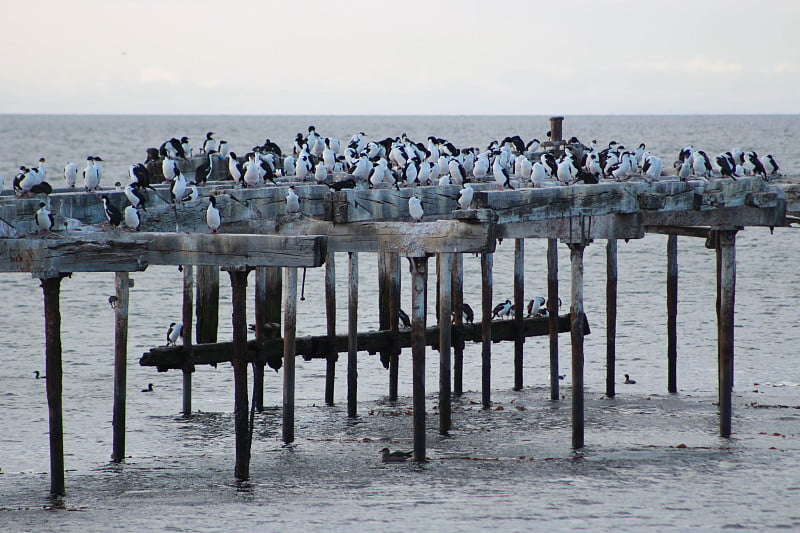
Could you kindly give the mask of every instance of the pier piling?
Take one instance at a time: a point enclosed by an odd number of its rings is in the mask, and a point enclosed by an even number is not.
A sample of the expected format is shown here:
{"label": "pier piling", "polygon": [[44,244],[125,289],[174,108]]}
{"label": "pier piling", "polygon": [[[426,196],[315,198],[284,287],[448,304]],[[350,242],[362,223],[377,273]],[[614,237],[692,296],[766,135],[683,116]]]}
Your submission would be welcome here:
{"label": "pier piling", "polygon": [[63,382],[60,301],[60,285],[62,278],[61,274],[55,277],[41,278],[41,285],[43,289],[45,322],[47,393],[49,421],[51,487],[51,496],[65,496],[65,479],[63,433],[62,380]]}
{"label": "pier piling", "polygon": [[734,353],[734,320],[735,286],[736,281],[735,230],[722,230],[716,232],[716,250],[719,282],[718,289],[718,338],[719,382],[720,434],[723,437],[731,437],[733,371]]}
{"label": "pier piling", "polygon": [[295,375],[297,295],[297,267],[285,267],[284,299],[284,350],[283,373],[283,442],[287,444],[294,441]]}
{"label": "pier piling", "polygon": [[493,253],[482,253],[481,258],[482,292],[482,405],[485,410],[491,408],[491,348],[492,340],[491,327],[493,307],[492,299],[493,295]]}
{"label": "pier piling", "polygon": [[232,318],[233,352],[232,363],[234,374],[234,418],[236,442],[235,477],[240,481],[249,479],[249,471],[251,436],[248,420],[249,408],[247,376],[247,321],[246,306],[247,270],[241,270],[229,269],[232,289]]}
{"label": "pier piling", "polygon": [[618,276],[617,253],[617,239],[610,239],[607,241],[606,252],[607,273],[606,296],[607,328],[606,339],[606,396],[612,399],[615,395],[615,372],[616,350],[617,308],[617,294]]}
{"label": "pier piling", "polygon": [[399,339],[399,317],[401,294],[401,276],[400,255],[396,253],[387,253],[385,259],[387,264],[390,287],[389,294],[389,328],[392,333],[393,342],[389,354],[389,401],[397,401],[398,397],[399,363],[399,358],[401,351]]}
{"label": "pier piling", "polygon": [[117,300],[115,308],[115,344],[114,367],[114,397],[112,425],[113,438],[111,459],[114,463],[124,461],[125,452],[126,404],[127,347],[129,295],[130,280],[128,272],[116,272],[115,277],[115,288]]}
{"label": "pier piling", "polygon": [[[254,311],[255,319],[255,334],[259,355],[263,355],[265,341],[266,331],[269,292],[268,289],[268,271],[267,267],[257,267],[255,270],[255,307]],[[264,409],[264,364],[256,361],[253,365],[253,400],[255,410],[262,413]]]}
{"label": "pier piling", "polygon": [[559,390],[559,385],[558,324],[559,299],[558,290],[558,239],[548,239],[547,256],[547,278],[548,288],[547,305],[549,324],[550,383],[550,397],[552,401],[556,401],[560,399]]}
{"label": "pier piling", "polygon": [[[194,267],[191,265],[183,265],[183,290],[182,313],[182,342],[184,346],[190,347],[192,343],[193,292],[194,290]],[[182,412],[185,417],[191,416],[192,408],[192,375],[194,371],[194,366],[188,363],[182,370],[183,385],[182,388]]]}
{"label": "pier piling", "polygon": [[584,447],[584,377],[583,373],[584,361],[584,326],[585,322],[583,300],[584,286],[584,269],[583,258],[585,246],[585,242],[569,244],[571,260],[571,308],[570,313],[571,321],[572,367],[572,448],[577,449]]}
{"label": "pier piling", "polygon": [[357,347],[358,325],[358,252],[348,252],[349,266],[349,290],[348,313],[348,353],[347,376],[347,403],[348,417],[353,418],[357,417]]}
{"label": "pier piling", "polygon": [[514,317],[517,335],[515,340],[514,349],[514,390],[518,391],[522,389],[523,385],[523,352],[525,339],[523,327],[523,313],[525,309],[524,292],[524,239],[515,239],[514,272]]}
{"label": "pier piling", "polygon": [[447,435],[451,427],[451,320],[452,298],[452,277],[453,253],[439,253],[437,257],[437,266],[439,294],[439,351],[440,359],[439,382],[439,432],[443,435]]}
{"label": "pier piling", "polygon": [[674,234],[669,234],[667,242],[667,283],[666,287],[667,295],[667,349],[668,371],[668,393],[677,393],[677,318],[678,296],[678,264],[677,260],[678,252],[678,236]]}
{"label": "pier piling", "polygon": [[452,290],[452,303],[454,314],[454,318],[452,330],[453,360],[453,394],[460,397],[463,393],[463,354],[465,343],[463,327],[464,299],[463,301],[463,254],[459,253],[455,253],[453,259]]}
{"label": "pier piling", "polygon": [[413,404],[413,461],[424,461],[426,457],[425,412],[425,359],[426,344],[425,340],[426,322],[426,308],[428,264],[427,256],[409,258],[412,281],[412,327],[411,331],[412,343],[412,374]]}
{"label": "pier piling", "polygon": [[329,351],[326,357],[325,403],[330,406],[334,405],[335,376],[336,364],[338,358],[338,354],[335,348],[336,328],[335,274],[335,257],[334,252],[328,250],[326,255],[325,276],[326,320],[326,329],[329,345]]}
{"label": "pier piling", "polygon": [[197,266],[196,285],[196,342],[200,344],[217,342],[217,337],[219,318],[219,268],[215,266],[203,266]]}

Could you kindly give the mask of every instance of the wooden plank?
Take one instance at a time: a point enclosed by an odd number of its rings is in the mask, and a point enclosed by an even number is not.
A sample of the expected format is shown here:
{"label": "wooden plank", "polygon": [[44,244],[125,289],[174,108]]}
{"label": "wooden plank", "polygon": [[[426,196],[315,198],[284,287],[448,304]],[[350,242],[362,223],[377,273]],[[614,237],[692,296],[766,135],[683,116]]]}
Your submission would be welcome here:
{"label": "wooden plank", "polygon": [[256,235],[133,233],[116,230],[107,232],[92,232],[84,235],[52,238],[0,239],[0,272],[29,272],[45,277],[62,272],[141,271],[151,264],[227,266],[237,268],[261,266],[276,266],[317,267],[324,262],[327,238],[318,236],[294,237]]}
{"label": "wooden plank", "polygon": [[336,363],[338,358],[338,354],[335,350],[336,328],[335,271],[335,256],[333,252],[329,250],[326,258],[325,273],[326,328],[328,344],[330,347],[326,354],[326,374],[325,397],[326,405],[332,406],[334,403],[334,394]]}
{"label": "wooden plank", "polygon": [[519,332],[515,340],[514,351],[514,385],[513,389],[517,391],[521,390],[523,386],[523,352],[525,339],[524,335],[522,322],[525,308],[524,293],[524,239],[516,239],[515,244],[514,267],[514,320]]}
{"label": "wooden plank", "polygon": [[718,350],[720,433],[721,437],[730,437],[732,428],[732,399],[734,356],[734,315],[736,272],[735,237],[737,231],[720,231],[718,234],[716,251],[718,259],[718,303],[719,307],[718,316]]}
{"label": "wooden plank", "polygon": [[[566,242],[580,241],[582,237],[588,239],[639,239],[644,237],[645,231],[641,212],[632,214],[608,215],[585,217],[574,217],[526,222],[512,222],[496,225],[495,230],[495,237],[507,239],[534,238],[560,239]],[[581,228],[581,220],[585,222]]]}
{"label": "wooden plank", "polygon": [[[233,348],[231,341],[218,343],[195,345],[186,350],[182,346],[172,347],[159,346],[143,354],[140,360],[140,366],[152,366],[164,371],[181,368],[187,361],[194,365],[208,364],[214,365],[231,361],[231,352]],[[338,353],[349,353],[349,334],[335,335],[334,345],[332,347],[326,335],[297,337],[296,342],[296,355],[308,360],[313,359],[325,359],[332,350]],[[405,329],[395,333],[388,331],[377,331],[357,334],[356,351],[375,354],[388,347],[403,348],[411,348],[410,330]],[[259,356],[255,339],[248,341],[248,362],[257,361],[266,362],[283,357],[283,340],[279,337],[265,339],[263,356]],[[517,331],[515,322],[511,320],[493,320],[492,325],[492,343],[516,340]],[[526,337],[550,335],[550,319],[545,317],[523,318],[524,333]],[[482,323],[478,322],[463,325],[464,339],[469,342],[482,343]],[[426,344],[436,349],[439,345],[440,332],[438,326],[431,326],[426,329]],[[570,315],[560,315],[554,321],[557,333],[566,333],[570,331]],[[585,325],[585,334],[589,334],[588,325]]]}
{"label": "wooden plank", "polygon": [[249,403],[247,377],[247,316],[246,305],[247,271],[229,270],[232,289],[232,330],[233,338],[232,349],[229,354],[231,358],[234,374],[234,414],[235,436],[235,464],[234,473],[237,480],[243,481],[249,478],[250,453],[251,449],[251,434],[248,422]]}
{"label": "wooden plank", "polygon": [[[194,278],[194,267],[191,265],[183,265],[183,289],[182,312],[182,344],[186,346],[191,346],[192,342],[192,320],[194,303],[193,300]],[[182,414],[187,417],[191,415],[192,409],[192,375],[194,368],[191,364],[183,368],[182,405]]]}

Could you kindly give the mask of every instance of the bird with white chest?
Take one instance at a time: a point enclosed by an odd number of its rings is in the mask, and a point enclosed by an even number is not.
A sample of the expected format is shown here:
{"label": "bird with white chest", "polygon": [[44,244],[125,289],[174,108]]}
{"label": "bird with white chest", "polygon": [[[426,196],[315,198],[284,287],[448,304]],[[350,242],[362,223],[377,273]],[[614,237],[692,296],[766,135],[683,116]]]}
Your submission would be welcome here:
{"label": "bird with white chest", "polygon": [[409,214],[414,221],[417,222],[421,221],[424,215],[422,203],[420,199],[415,196],[411,196],[408,201]]}
{"label": "bird with white chest", "polygon": [[35,214],[35,221],[36,225],[39,229],[39,233],[45,232],[49,232],[53,226],[54,222],[53,215],[44,202],[40,202],[39,207]]}
{"label": "bird with white chest", "polygon": [[73,162],[70,161],[65,164],[64,171],[64,177],[67,187],[74,188],[77,181],[78,172],[77,167]]}
{"label": "bird with white chest", "polygon": [[209,204],[206,211],[206,219],[207,225],[211,231],[211,233],[216,233],[221,225],[221,217],[219,209],[216,206],[216,198],[213,196],[209,196]]}
{"label": "bird with white chest", "polygon": [[460,209],[465,210],[469,209],[474,195],[474,191],[469,183],[465,183],[463,188],[459,191],[457,200],[459,205]]}
{"label": "bird with white chest", "polygon": [[169,326],[166,336],[167,342],[166,346],[176,346],[177,339],[181,338],[182,334],[183,327],[182,323],[171,322]]}
{"label": "bird with white chest", "polygon": [[127,227],[133,230],[137,232],[140,225],[140,219],[137,208],[132,205],[128,205],[124,210],[124,222]]}
{"label": "bird with white chest", "polygon": [[295,192],[294,186],[290,186],[285,198],[286,202],[286,209],[287,213],[292,214],[298,213],[300,210],[299,196]]}
{"label": "bird with white chest", "polygon": [[183,201],[187,186],[187,183],[183,175],[180,170],[176,168],[176,174],[172,184],[171,191],[172,203],[178,203]]}

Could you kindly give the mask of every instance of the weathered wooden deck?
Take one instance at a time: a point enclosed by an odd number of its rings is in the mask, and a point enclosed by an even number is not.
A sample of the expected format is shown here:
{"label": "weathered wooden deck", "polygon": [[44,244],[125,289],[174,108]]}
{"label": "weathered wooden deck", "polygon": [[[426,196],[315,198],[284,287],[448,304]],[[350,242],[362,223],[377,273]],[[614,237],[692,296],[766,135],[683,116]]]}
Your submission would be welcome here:
{"label": "weathered wooden deck", "polygon": [[[337,353],[348,351],[348,415],[356,416],[356,353],[360,350],[380,352],[390,360],[390,397],[400,347],[411,347],[414,371],[414,458],[425,458],[425,346],[437,345],[440,353],[440,432],[449,430],[451,385],[460,392],[459,353],[462,338],[482,342],[482,389],[484,406],[490,406],[491,342],[498,339],[515,341],[515,388],[521,388],[524,337],[547,332],[551,340],[551,397],[558,399],[558,332],[571,331],[573,448],[583,447],[583,336],[589,332],[583,309],[583,251],[592,240],[608,240],[608,372],[606,394],[614,396],[614,339],[616,328],[616,240],[641,238],[648,232],[668,233],[668,280],[677,280],[677,236],[704,237],[718,257],[720,434],[730,436],[736,231],[747,226],[782,227],[794,221],[800,212],[800,186],[788,178],[776,185],[755,177],[734,180],[603,183],[596,185],[497,191],[493,183],[477,184],[472,210],[457,210],[457,186],[331,192],[326,186],[296,183],[295,190],[301,200],[301,213],[285,214],[284,202],[288,184],[251,189],[233,189],[230,182],[213,182],[200,188],[201,199],[173,206],[164,187],[147,193],[147,211],[140,211],[140,233],[107,226],[99,194],[56,191],[48,199],[56,218],[55,232],[37,235],[32,219],[41,198],[0,198],[0,272],[29,272],[42,279],[46,317],[48,396],[51,409],[51,455],[63,457],[61,418],[61,358],[58,298],[61,277],[74,271],[116,272],[118,297],[115,359],[114,458],[124,458],[125,367],[127,356],[128,274],[156,264],[184,265],[184,347],[155,349],[141,363],[184,372],[184,411],[190,412],[191,372],[195,364],[232,361],[235,379],[236,477],[243,479],[249,476],[247,364],[256,362],[254,379],[259,382],[258,368],[282,353],[284,388],[283,438],[288,443],[294,439],[294,357],[326,358],[330,384]],[[191,346],[193,267],[213,281],[218,267],[228,271],[233,288],[233,343]],[[326,266],[327,336],[308,339],[295,337],[297,268]],[[524,239],[548,238],[548,279],[549,319],[523,319]],[[492,257],[497,239],[515,239],[515,318],[501,323],[492,321]],[[381,276],[381,332],[358,334],[358,252],[378,253]],[[482,254],[482,303],[480,324],[465,326],[461,320],[464,253]],[[348,336],[335,334],[334,252],[349,254]],[[283,336],[269,340],[260,325],[256,341],[247,342],[246,311],[247,272],[256,270],[256,321],[283,323]],[[558,317],[557,246],[559,239],[571,249],[571,305],[569,317]],[[410,258],[413,305],[411,331],[398,330],[400,257]],[[424,304],[427,292],[429,255],[437,257],[439,316],[444,317],[435,328],[427,328]],[[668,291],[669,391],[675,392],[677,291]],[[210,235],[204,219],[209,194],[216,196],[223,222],[220,234]],[[422,199],[426,217],[420,222],[409,221],[408,199],[413,193]],[[52,465],[53,493],[64,493],[63,458]],[[127,204],[122,192],[106,191],[115,205]],[[283,314],[274,304],[283,297]]]}

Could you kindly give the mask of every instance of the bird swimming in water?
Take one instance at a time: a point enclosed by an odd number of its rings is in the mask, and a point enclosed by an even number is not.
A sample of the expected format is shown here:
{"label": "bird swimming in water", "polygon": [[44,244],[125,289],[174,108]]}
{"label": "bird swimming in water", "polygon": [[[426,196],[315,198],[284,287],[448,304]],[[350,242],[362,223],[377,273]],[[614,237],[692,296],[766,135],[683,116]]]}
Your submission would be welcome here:
{"label": "bird swimming in water", "polygon": [[299,198],[294,191],[294,186],[290,186],[286,196],[286,211],[291,214],[298,213],[300,209]]}
{"label": "bird swimming in water", "polygon": [[47,376],[45,375],[40,374],[40,371],[37,370],[33,372],[35,376],[35,379],[47,379]]}
{"label": "bird swimming in water", "polygon": [[108,297],[108,302],[111,308],[114,309],[116,308],[118,301],[118,297],[114,295],[112,295]]}
{"label": "bird swimming in water", "polygon": [[409,209],[409,213],[413,220],[417,222],[421,221],[424,215],[422,204],[419,198],[415,196],[410,196],[408,203]]}
{"label": "bird swimming in water", "polygon": [[129,228],[133,229],[134,231],[138,231],[140,220],[137,208],[129,204],[124,210],[124,219],[125,225]]}
{"label": "bird swimming in water", "polygon": [[389,448],[384,448],[380,451],[381,455],[381,461],[385,463],[392,462],[404,462],[408,459],[412,457],[412,452],[404,452],[400,451],[390,452]]}
{"label": "bird swimming in water", "polygon": [[221,224],[221,216],[219,210],[216,206],[216,198],[213,196],[209,196],[209,204],[206,211],[206,221],[208,226],[212,233],[216,233],[219,228]]}
{"label": "bird swimming in water", "polygon": [[35,222],[38,228],[40,233],[45,232],[49,232],[52,227],[53,227],[54,223],[53,215],[44,202],[40,202],[39,207],[35,214]]}
{"label": "bird swimming in water", "polygon": [[118,208],[114,205],[110,203],[109,197],[106,195],[101,196],[104,207],[104,212],[109,222],[114,226],[119,226],[122,221],[122,214]]}
{"label": "bird swimming in water", "polygon": [[148,383],[148,384],[147,388],[141,390],[141,392],[147,393],[150,392],[154,392],[153,385],[152,383]]}
{"label": "bird swimming in water", "polygon": [[166,335],[167,341],[166,346],[176,346],[177,340],[181,337],[182,333],[183,325],[180,323],[171,322]]}
{"label": "bird swimming in water", "polygon": [[625,378],[624,384],[636,384],[636,381],[629,378],[631,377],[627,374],[624,374]]}

